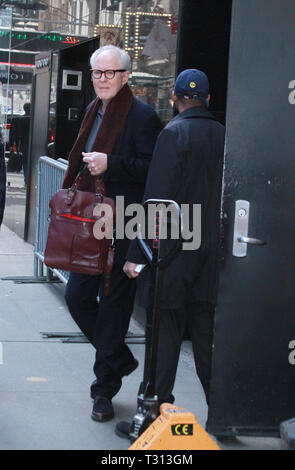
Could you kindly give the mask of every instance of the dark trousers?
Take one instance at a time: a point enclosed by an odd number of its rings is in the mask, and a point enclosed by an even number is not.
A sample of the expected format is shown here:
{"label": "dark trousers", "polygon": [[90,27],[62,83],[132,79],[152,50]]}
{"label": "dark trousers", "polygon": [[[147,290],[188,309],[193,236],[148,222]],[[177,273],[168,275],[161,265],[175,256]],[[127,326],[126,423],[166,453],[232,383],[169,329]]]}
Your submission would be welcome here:
{"label": "dark trousers", "polygon": [[[65,298],[70,312],[74,320],[96,350],[95,361],[93,369],[97,380],[91,385],[91,391],[94,395],[112,398],[119,390],[122,384],[120,370],[134,360],[132,353],[124,341],[128,329],[133,307],[136,289],[136,281],[129,279],[122,270],[123,265],[113,265],[111,277],[109,295],[104,296],[104,287],[103,276],[96,276],[71,273],[67,285]],[[99,295],[99,303],[96,301]]]}
{"label": "dark trousers", "polygon": [[165,402],[173,402],[174,399],[172,393],[176,375],[180,352],[181,344],[187,330],[192,342],[196,371],[204,390],[207,402],[209,404],[209,392],[211,368],[212,349],[215,305],[205,302],[198,302],[189,305],[185,308],[180,310],[161,310],[159,330],[159,338],[155,386],[155,392],[158,396],[160,403]]}

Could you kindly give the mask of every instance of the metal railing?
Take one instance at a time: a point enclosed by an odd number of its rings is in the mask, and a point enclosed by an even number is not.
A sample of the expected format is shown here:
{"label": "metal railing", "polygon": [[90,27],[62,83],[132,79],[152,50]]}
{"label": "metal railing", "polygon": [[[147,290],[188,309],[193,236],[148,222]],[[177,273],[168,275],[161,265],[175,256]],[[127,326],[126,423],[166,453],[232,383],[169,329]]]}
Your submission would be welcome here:
{"label": "metal railing", "polygon": [[[38,162],[37,175],[36,208],[35,243],[34,250],[34,278],[39,279],[44,277],[44,253],[46,246],[47,236],[48,232],[50,211],[49,204],[51,198],[61,187],[64,176],[68,163],[66,160],[62,159],[55,160],[46,156],[41,156]],[[47,268],[47,275],[48,282],[51,278],[54,273],[61,281],[66,283],[69,277],[69,272],[51,268]]]}

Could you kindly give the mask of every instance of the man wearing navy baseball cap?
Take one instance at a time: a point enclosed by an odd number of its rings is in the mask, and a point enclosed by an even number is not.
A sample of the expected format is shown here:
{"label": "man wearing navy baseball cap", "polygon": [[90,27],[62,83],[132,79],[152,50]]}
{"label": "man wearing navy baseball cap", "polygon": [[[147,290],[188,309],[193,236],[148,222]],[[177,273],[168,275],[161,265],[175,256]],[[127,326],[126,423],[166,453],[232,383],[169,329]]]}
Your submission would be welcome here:
{"label": "man wearing navy baseball cap", "polygon": [[174,89],[174,93],[177,97],[182,98],[185,100],[194,100],[193,106],[196,106],[198,101],[202,102],[208,109],[210,100],[209,87],[209,82],[207,77],[205,73],[199,70],[195,69],[187,69],[180,73],[177,78],[175,84]]}
{"label": "man wearing navy baseball cap", "polygon": [[[192,244],[183,243],[182,248],[163,271],[163,279],[160,303],[159,338],[155,386],[155,393],[158,397],[159,405],[164,402],[174,403],[173,390],[182,340],[188,331],[192,342],[197,373],[203,387],[207,403],[209,403],[209,394],[214,316],[217,295],[219,227],[224,145],[224,128],[208,109],[210,100],[208,79],[204,72],[196,69],[186,69],[177,76],[172,97],[179,114],[173,118],[159,134],[149,170],[143,200],[154,199],[175,200],[180,207],[188,206],[190,231],[185,241]],[[138,275],[137,265],[147,263],[136,240],[132,240],[127,255],[127,261],[124,266],[124,271],[130,279],[139,277],[139,285],[142,290],[140,297],[141,304],[146,308],[149,316],[148,302],[151,271],[148,266]],[[119,422],[116,427],[116,434],[127,438],[132,429],[127,422]],[[195,224],[194,213],[197,204],[201,210],[201,223]],[[201,236],[198,245],[193,243],[197,233]]]}

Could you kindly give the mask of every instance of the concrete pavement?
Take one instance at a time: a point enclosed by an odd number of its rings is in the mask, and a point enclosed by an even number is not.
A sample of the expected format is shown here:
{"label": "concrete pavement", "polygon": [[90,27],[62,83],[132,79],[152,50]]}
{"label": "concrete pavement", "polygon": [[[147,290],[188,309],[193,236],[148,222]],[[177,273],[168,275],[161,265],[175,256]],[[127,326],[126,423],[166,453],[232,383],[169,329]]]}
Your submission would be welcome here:
{"label": "concrete pavement", "polygon": [[[43,339],[41,332],[80,332],[67,311],[64,299],[64,284],[33,283],[19,284],[2,278],[20,276],[26,278],[33,275],[33,248],[3,224],[0,231],[0,378],[0,450],[127,450],[130,444],[113,433],[117,420],[129,420],[134,416],[136,409],[136,398],[139,384],[142,379],[144,352],[144,344],[129,344],[140,365],[134,373],[123,379],[123,386],[113,401],[115,413],[115,418],[105,423],[94,422],[90,417],[92,405],[89,395],[89,385],[94,378],[92,369],[95,352],[89,343],[65,343],[58,339]],[[190,343],[184,342],[182,350],[174,393],[176,397],[176,405],[181,406],[194,413],[199,423],[204,427],[207,416],[207,408],[201,386],[196,376]],[[281,439],[269,438],[240,437],[235,444],[219,444],[222,449],[248,450],[255,449],[272,450],[281,448]],[[140,316],[135,312],[129,331],[134,334],[143,334],[143,327],[139,320]]]}

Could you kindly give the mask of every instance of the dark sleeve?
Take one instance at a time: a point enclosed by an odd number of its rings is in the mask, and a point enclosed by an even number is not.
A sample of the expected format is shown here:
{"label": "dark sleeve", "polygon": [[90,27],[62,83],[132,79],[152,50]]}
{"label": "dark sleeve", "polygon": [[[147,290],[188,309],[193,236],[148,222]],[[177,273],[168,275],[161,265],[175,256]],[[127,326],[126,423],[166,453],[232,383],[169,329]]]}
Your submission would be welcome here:
{"label": "dark sleeve", "polygon": [[[164,129],[159,136],[154,151],[151,164],[149,170],[143,200],[143,202],[149,199],[163,199],[174,200],[177,193],[182,179],[181,174],[185,163],[176,134],[172,131],[168,129]],[[126,256],[127,260],[139,264],[147,263],[136,239],[131,242]]]}
{"label": "dark sleeve", "polygon": [[108,168],[104,176],[108,179],[117,179],[121,181],[130,182],[145,183],[149,166],[156,141],[159,134],[162,129],[162,125],[156,113],[152,110],[148,110],[148,112],[144,111],[139,115],[137,119],[134,116],[133,120],[130,138],[132,139],[131,149],[129,154],[117,155],[108,155]]}
{"label": "dark sleeve", "polygon": [[137,239],[133,239],[130,244],[127,252],[126,259],[131,262],[138,264],[147,264],[147,260],[144,255],[140,247]]}

